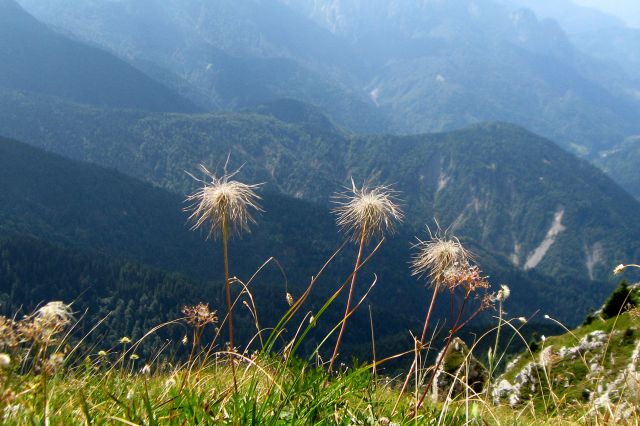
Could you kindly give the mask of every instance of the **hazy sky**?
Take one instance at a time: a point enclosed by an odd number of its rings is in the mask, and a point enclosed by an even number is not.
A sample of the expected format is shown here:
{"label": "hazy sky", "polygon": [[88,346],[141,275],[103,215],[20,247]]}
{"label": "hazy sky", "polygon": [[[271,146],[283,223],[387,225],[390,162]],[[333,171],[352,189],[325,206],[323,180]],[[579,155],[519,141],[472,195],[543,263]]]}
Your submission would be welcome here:
{"label": "hazy sky", "polygon": [[640,29],[640,0],[574,0],[575,3],[585,6],[595,8],[616,16],[622,19],[629,25]]}

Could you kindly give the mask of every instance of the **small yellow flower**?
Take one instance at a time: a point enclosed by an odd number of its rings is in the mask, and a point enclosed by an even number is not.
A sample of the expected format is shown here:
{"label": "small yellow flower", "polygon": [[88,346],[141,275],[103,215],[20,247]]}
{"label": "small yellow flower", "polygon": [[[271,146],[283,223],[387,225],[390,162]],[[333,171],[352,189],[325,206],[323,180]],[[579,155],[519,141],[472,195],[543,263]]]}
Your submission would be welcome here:
{"label": "small yellow flower", "polygon": [[130,357],[131,360],[135,360],[139,359],[139,356],[136,354],[132,354]]}
{"label": "small yellow flower", "polygon": [[105,357],[107,356],[107,352],[103,350],[102,350],[98,352],[98,355],[101,357]]}
{"label": "small yellow flower", "polygon": [[121,338],[120,341],[121,344],[127,344],[131,342],[131,339],[129,337],[125,336]]}

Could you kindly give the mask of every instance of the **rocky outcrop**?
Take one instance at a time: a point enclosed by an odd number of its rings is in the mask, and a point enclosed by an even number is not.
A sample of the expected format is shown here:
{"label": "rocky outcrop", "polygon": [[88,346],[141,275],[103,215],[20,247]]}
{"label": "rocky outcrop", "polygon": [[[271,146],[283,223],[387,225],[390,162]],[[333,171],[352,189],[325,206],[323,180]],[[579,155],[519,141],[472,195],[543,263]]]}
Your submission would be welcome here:
{"label": "rocky outcrop", "polygon": [[[470,353],[470,351],[466,344],[459,338],[454,338],[448,349],[441,366],[437,371],[432,388],[432,397],[436,400],[444,400],[448,398],[454,398],[459,395],[464,395],[467,391],[473,395],[483,391],[488,379],[488,371],[484,365]],[[442,352],[438,355],[438,359],[442,356]]]}

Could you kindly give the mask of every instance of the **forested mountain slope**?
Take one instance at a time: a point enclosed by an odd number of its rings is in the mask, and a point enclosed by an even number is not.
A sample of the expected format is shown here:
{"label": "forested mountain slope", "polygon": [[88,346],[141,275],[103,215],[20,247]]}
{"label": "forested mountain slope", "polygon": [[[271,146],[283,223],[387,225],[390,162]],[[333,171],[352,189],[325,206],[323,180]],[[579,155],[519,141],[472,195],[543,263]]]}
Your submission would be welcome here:
{"label": "forested mountain slope", "polygon": [[28,14],[14,0],[0,0],[0,83],[0,87],[58,96],[89,104],[157,111],[177,111],[186,112],[199,110],[193,103],[173,92],[124,61],[98,48],[89,46],[54,32]]}

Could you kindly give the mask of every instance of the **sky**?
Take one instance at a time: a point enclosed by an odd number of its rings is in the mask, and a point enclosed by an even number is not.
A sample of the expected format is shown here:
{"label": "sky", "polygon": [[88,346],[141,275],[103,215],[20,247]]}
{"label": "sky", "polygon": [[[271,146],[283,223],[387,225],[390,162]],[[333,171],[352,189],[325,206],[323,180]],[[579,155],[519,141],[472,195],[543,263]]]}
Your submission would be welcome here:
{"label": "sky", "polygon": [[624,21],[630,26],[640,28],[640,0],[574,0],[575,3],[597,9],[618,17]]}

